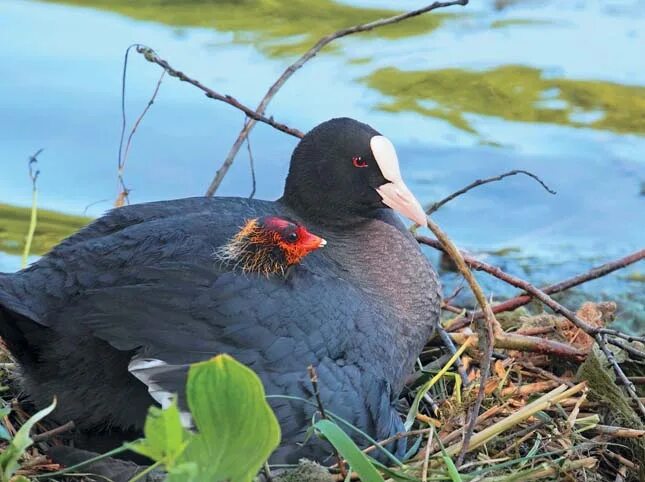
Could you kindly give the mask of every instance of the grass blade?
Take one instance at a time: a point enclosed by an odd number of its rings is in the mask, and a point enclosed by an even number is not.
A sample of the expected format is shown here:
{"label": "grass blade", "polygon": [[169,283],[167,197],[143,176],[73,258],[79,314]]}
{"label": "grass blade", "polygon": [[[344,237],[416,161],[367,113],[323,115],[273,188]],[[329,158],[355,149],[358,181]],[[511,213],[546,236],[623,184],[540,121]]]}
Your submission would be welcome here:
{"label": "grass blade", "polygon": [[328,420],[320,420],[314,425],[338,451],[345,459],[349,464],[352,470],[358,474],[363,482],[384,482],[384,480],[365,454],[358,448],[348,435],[344,432],[334,423]]}

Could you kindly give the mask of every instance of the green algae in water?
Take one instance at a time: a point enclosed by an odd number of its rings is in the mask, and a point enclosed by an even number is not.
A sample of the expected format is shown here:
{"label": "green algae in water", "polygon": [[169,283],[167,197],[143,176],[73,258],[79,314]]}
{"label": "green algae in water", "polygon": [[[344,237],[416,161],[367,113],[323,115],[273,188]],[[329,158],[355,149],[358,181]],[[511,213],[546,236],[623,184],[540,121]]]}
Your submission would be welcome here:
{"label": "green algae in water", "polygon": [[[343,28],[395,15],[402,12],[396,10],[351,6],[327,0],[138,0],[48,0],[53,2],[101,9],[118,13],[140,20],[157,22],[178,27],[193,27],[212,28],[224,32],[233,32],[233,43],[254,44],[264,53],[272,57],[292,56],[304,52],[322,37]],[[364,34],[393,39],[425,34],[437,29],[446,18],[454,18],[456,14],[431,12],[402,22],[379,28]]]}
{"label": "green algae in water", "polygon": [[[47,252],[62,240],[89,223],[92,219],[88,217],[69,215],[53,211],[38,209],[38,220],[30,254],[35,255],[41,255]],[[28,230],[31,212],[31,208],[0,204],[0,251],[15,255],[22,254],[24,246],[26,234]]]}
{"label": "green algae in water", "polygon": [[497,117],[512,121],[547,123],[607,130],[622,133],[645,134],[645,87],[623,85],[611,82],[557,78],[546,78],[540,69],[517,65],[508,65],[489,70],[477,71],[456,68],[428,71],[402,71],[396,68],[383,68],[362,79],[365,84],[391,98],[378,105],[381,110],[395,112],[409,111],[445,120],[457,128],[476,134],[476,131],[462,113],[471,113]]}
{"label": "green algae in water", "polygon": [[496,20],[491,23],[491,28],[496,29],[500,29],[509,27],[520,26],[537,26],[552,25],[554,22],[547,20],[540,20],[524,18],[517,18],[515,19],[508,19]]}

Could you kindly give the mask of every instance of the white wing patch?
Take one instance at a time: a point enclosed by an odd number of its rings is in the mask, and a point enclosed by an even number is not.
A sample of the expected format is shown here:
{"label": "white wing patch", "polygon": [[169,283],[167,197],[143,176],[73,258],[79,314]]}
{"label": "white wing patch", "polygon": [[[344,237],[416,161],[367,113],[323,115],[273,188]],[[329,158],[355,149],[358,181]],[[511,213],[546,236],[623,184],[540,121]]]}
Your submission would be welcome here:
{"label": "white wing patch", "polygon": [[[166,390],[154,381],[155,376],[165,372],[181,369],[182,367],[178,365],[171,365],[158,359],[133,357],[128,366],[128,371],[139,380],[147,386],[149,393],[154,400],[160,404],[162,408],[167,408],[171,403],[175,396],[175,394]],[[182,425],[187,428],[193,428],[192,418],[189,412],[180,411]]]}
{"label": "white wing patch", "polygon": [[392,182],[402,181],[398,158],[394,146],[390,140],[383,136],[373,136],[370,141],[370,146],[374,157],[384,178],[389,181]]}

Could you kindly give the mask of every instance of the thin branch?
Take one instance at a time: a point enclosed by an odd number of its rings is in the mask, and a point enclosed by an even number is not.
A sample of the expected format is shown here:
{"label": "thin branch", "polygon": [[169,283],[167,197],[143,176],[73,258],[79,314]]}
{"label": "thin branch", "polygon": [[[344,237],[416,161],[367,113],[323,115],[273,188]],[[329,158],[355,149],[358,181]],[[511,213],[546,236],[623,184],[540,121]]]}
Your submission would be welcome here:
{"label": "thin branch", "polygon": [[617,376],[621,381],[630,396],[636,403],[643,417],[645,417],[645,407],[638,396],[634,385],[627,377],[621,368],[612,352],[606,345],[606,337],[601,334],[596,334],[594,337],[598,345],[607,358]]}
{"label": "thin branch", "polygon": [[213,196],[227,173],[244,141],[255,125],[256,121],[260,120],[271,100],[290,77],[328,44],[337,39],[354,34],[369,31],[383,26],[392,24],[441,8],[457,5],[466,6],[469,0],[457,0],[455,1],[441,2],[437,1],[425,7],[390,17],[346,28],[321,38],[306,52],[286,69],[268,90],[257,107],[253,112],[256,116],[247,114],[251,117],[240,132],[227,156],[215,175],[206,192],[206,196]]}
{"label": "thin branch", "polygon": [[151,48],[144,46],[137,46],[137,52],[143,55],[149,62],[157,64],[165,70],[169,76],[175,77],[196,87],[204,92],[207,97],[224,102],[240,110],[253,120],[263,122],[283,132],[298,138],[304,137],[304,133],[297,129],[291,128],[284,124],[274,121],[272,117],[268,118],[243,104],[233,97],[229,95],[219,93],[201,83],[201,82],[190,77],[183,72],[175,69],[169,65],[167,61],[159,57],[157,53]]}
{"label": "thin branch", "polygon": [[555,381],[559,384],[565,384],[570,388],[574,386],[575,384],[569,380],[559,377],[555,375],[549,371],[536,366],[528,360],[520,360],[522,359],[514,361],[525,369],[533,372],[545,378]]}
{"label": "thin branch", "polygon": [[133,137],[139,125],[153,104],[158,94],[162,82],[166,72],[162,71],[152,95],[144,109],[135,122],[129,135],[124,149],[123,147],[126,124],[125,102],[126,86],[126,77],[128,62],[128,55],[132,47],[140,48],[139,44],[133,44],[128,47],[125,54],[122,77],[121,105],[122,117],[122,124],[120,141],[119,146],[117,178],[119,185],[119,193],[115,202],[115,207],[120,207],[129,202],[129,193],[132,191],[126,187],[124,180],[124,170]]}
{"label": "thin branch", "polygon": [[[575,325],[592,336],[599,334],[613,335],[631,341],[638,341],[645,344],[645,337],[625,334],[617,330],[592,326],[580,319],[572,312],[555,301],[549,295],[604,275],[645,258],[645,249],[625,257],[593,269],[588,272],[542,289],[537,288],[526,281],[504,272],[499,268],[481,261],[466,253],[462,253],[465,262],[473,269],[486,272],[499,279],[528,293],[493,307],[493,312],[497,313],[510,310],[509,306],[514,306],[520,298],[536,298],[555,312],[570,320]],[[423,236],[417,235],[416,239],[419,243],[430,246],[443,252],[447,252],[440,241]],[[482,317],[482,313],[475,313],[475,320]],[[450,331],[455,328],[451,326],[446,329]],[[513,300],[513,305],[508,303]]]}
{"label": "thin branch", "polygon": [[[575,276],[554,284],[542,288],[543,292],[550,295],[561,292],[584,283],[604,276],[612,272],[637,262],[645,258],[645,248],[624,257],[593,268],[586,272]],[[494,313],[512,311],[529,303],[534,297],[525,293],[497,305],[493,307]],[[439,249],[439,243],[435,241],[436,245],[436,249]],[[482,315],[479,313],[474,316],[478,317]]]}
{"label": "thin branch", "polygon": [[479,340],[479,347],[483,354],[480,369],[480,385],[475,402],[468,416],[469,420],[465,429],[463,442],[456,465],[460,467],[468,449],[469,443],[473,434],[479,412],[485,393],[485,386],[490,373],[490,368],[496,332],[502,331],[480,286],[467,266],[461,253],[444,232],[428,217],[427,221],[428,227],[440,241],[445,251],[455,263],[460,273],[464,276],[485,316],[484,321],[478,328]]}
{"label": "thin branch", "polygon": [[[576,348],[570,344],[535,336],[527,336],[514,333],[506,333],[501,331],[495,334],[494,345],[495,349],[503,349],[537,353],[550,355],[570,360],[581,361],[586,356],[586,352]],[[460,332],[450,334],[454,341],[460,344],[473,335]]]}
{"label": "thin branch", "polygon": [[75,429],[75,423],[72,421],[70,421],[60,426],[48,431],[38,434],[32,436],[33,442],[41,442],[52,438]]}
{"label": "thin branch", "polygon": [[422,468],[422,482],[427,482],[430,455],[434,432],[434,426],[433,429],[432,431],[428,433],[428,440],[426,444],[424,458]]}
{"label": "thin branch", "polygon": [[121,129],[118,156],[118,167],[120,170],[121,164],[123,147],[127,122],[126,117],[125,105],[126,87],[127,71],[129,54],[131,49],[139,46],[139,44],[131,44],[125,51],[122,73],[121,98]]}
{"label": "thin branch", "polygon": [[163,70],[157,82],[154,90],[152,95],[147,104],[140,115],[135,122],[129,135],[126,144],[123,156],[120,160],[119,167],[119,171],[121,175],[127,160],[132,139],[139,125],[150,108],[153,104],[158,94],[161,84],[166,73]]}
{"label": "thin branch", "polygon": [[618,347],[623,350],[636,359],[645,359],[645,353],[626,343],[619,339],[606,338],[606,342]]}
{"label": "thin branch", "polygon": [[255,195],[256,191],[256,176],[254,164],[254,158],[252,152],[250,140],[250,136],[247,136],[246,141],[250,167],[252,183],[252,189],[250,194],[248,198],[253,199]]}
{"label": "thin branch", "polygon": [[557,192],[549,188],[537,175],[525,170],[513,170],[503,174],[484,179],[478,179],[467,186],[451,194],[445,198],[426,207],[426,212],[429,216],[445,204],[457,197],[476,187],[489,183],[499,181],[507,177],[519,174],[523,174],[532,178],[538,182],[548,192],[555,195]]}
{"label": "thin branch", "polygon": [[[634,399],[641,413],[645,416],[645,407],[640,400],[637,395],[633,385],[627,378],[615,359],[613,355],[606,345],[604,335],[611,334],[621,337],[634,339],[642,342],[644,337],[633,337],[622,333],[616,330],[605,329],[593,326],[582,320],[577,315],[567,308],[557,302],[547,294],[532,285],[528,282],[504,272],[499,268],[485,264],[468,255],[463,255],[464,260],[468,259],[468,264],[474,269],[479,270],[483,270],[496,277],[514,286],[522,289],[536,298],[551,309],[556,313],[566,318],[576,326],[594,338],[612,365],[617,375],[622,381],[632,399]],[[435,245],[436,241],[417,235],[416,240],[424,244]],[[448,252],[440,243],[438,249]]]}
{"label": "thin branch", "polygon": [[[315,398],[318,409],[323,419],[328,419],[322,400],[320,396],[317,373],[313,365],[309,365],[307,369],[308,373],[312,386],[313,393]],[[340,454],[334,446],[334,451],[340,473],[345,477],[347,474],[344,462]]]}

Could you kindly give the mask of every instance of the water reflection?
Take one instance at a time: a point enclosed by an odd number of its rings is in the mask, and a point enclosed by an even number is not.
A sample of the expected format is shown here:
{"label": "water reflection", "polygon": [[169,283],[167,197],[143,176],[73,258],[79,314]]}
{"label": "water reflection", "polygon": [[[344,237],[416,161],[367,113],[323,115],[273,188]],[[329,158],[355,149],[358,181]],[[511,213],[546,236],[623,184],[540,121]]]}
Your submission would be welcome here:
{"label": "water reflection", "polygon": [[382,68],[362,79],[367,85],[392,98],[379,104],[379,108],[389,112],[411,111],[445,120],[455,127],[474,133],[476,129],[467,121],[466,114],[471,113],[502,118],[511,121],[548,123],[579,127],[587,127],[615,132],[645,134],[645,87],[623,85],[610,82],[575,80],[545,76],[542,70],[530,67],[509,65],[482,71],[474,71],[462,69],[449,69],[422,71],[403,71],[396,68]]}
{"label": "water reflection", "polygon": [[[234,32],[233,42],[258,46],[267,55],[278,57],[302,53],[323,36],[343,28],[395,15],[401,12],[389,9],[353,6],[329,0],[221,0],[215,1],[193,0],[139,0],[135,2],[128,0],[51,0],[60,3],[83,6],[90,6],[123,14],[139,20],[154,21],[178,27],[198,27],[213,28],[222,32]],[[454,17],[453,13],[439,13],[431,15],[420,16],[405,22],[391,25],[372,31],[370,35],[392,39],[429,33],[440,26],[445,19]],[[334,44],[328,48],[335,49]]]}
{"label": "water reflection", "polygon": [[[31,254],[36,255],[42,255],[48,251],[61,240],[84,226],[89,222],[90,218],[65,214],[41,209],[38,212],[37,225],[32,243]],[[31,211],[29,208],[17,207],[0,203],[0,251],[15,255],[22,254],[24,248],[25,238],[28,231]]]}

